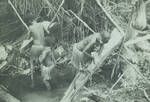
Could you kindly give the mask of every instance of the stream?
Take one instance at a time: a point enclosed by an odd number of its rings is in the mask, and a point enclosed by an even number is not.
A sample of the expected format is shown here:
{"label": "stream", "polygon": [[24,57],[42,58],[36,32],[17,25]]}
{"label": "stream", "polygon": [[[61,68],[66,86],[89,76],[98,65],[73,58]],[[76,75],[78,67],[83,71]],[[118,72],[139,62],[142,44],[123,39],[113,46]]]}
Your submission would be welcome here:
{"label": "stream", "polygon": [[21,102],[59,102],[61,98],[61,96],[62,98],[64,93],[66,89],[67,88],[61,88],[59,89],[55,89],[51,91],[42,90],[38,90],[27,92],[24,93],[20,95],[20,98]]}
{"label": "stream", "polygon": [[10,77],[0,77],[0,83],[4,85],[9,91],[9,93],[18,99],[22,102],[59,102],[64,95],[65,92],[69,86],[73,79],[75,75],[75,71],[72,67],[65,65],[66,66],[61,66],[61,68],[56,68],[53,71],[51,75],[52,77],[51,82],[52,90],[48,91],[45,86],[39,73],[38,72],[35,78],[35,87],[33,88],[30,87],[31,83],[31,81],[30,76],[26,76]]}

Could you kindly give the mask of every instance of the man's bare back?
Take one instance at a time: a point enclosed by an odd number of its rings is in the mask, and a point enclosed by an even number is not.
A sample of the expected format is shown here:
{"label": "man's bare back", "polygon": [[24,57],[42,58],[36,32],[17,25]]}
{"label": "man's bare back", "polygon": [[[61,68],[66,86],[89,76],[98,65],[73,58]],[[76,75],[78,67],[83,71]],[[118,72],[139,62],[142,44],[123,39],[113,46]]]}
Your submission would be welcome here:
{"label": "man's bare back", "polygon": [[[31,35],[33,38],[34,45],[43,45],[44,46],[45,45],[44,38],[44,31],[46,30],[46,26],[48,23],[48,22],[42,23],[44,22],[39,23],[41,22],[37,23],[35,20],[31,26],[29,26],[29,27],[31,34]],[[47,23],[45,26],[43,25],[46,23]],[[48,28],[48,27],[47,26],[47,28]]]}

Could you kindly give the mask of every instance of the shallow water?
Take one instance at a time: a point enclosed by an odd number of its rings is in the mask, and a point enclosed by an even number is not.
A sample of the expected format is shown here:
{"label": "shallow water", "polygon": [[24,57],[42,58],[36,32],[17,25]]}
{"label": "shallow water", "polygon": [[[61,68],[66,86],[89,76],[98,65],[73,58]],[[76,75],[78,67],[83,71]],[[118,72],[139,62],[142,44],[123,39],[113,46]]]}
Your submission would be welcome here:
{"label": "shallow water", "polygon": [[21,102],[59,102],[64,93],[66,89],[67,88],[63,88],[61,89],[57,89],[50,91],[41,90],[43,91],[37,91],[27,92],[23,94],[21,94]]}

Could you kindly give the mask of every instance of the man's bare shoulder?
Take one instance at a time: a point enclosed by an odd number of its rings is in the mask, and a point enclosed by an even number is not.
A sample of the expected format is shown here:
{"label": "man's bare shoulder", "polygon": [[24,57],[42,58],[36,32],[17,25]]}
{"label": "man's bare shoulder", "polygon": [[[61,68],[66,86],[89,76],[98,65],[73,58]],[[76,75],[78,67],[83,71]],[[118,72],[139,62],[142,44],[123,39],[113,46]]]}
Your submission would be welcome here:
{"label": "man's bare shoulder", "polygon": [[41,23],[35,23],[29,26],[30,29],[35,28],[41,25],[39,24]]}
{"label": "man's bare shoulder", "polygon": [[98,37],[102,34],[98,33],[95,33],[93,35],[96,37]]}
{"label": "man's bare shoulder", "polygon": [[42,29],[42,25],[39,23],[35,23],[29,26],[29,28],[30,31],[35,31],[41,29]]}
{"label": "man's bare shoulder", "polygon": [[42,25],[49,25],[51,23],[48,21],[44,21],[40,22]]}
{"label": "man's bare shoulder", "polygon": [[43,28],[48,29],[48,27],[50,24],[50,22],[48,21],[42,21],[44,22],[40,22],[41,26],[43,26]]}
{"label": "man's bare shoulder", "polygon": [[43,21],[40,23],[50,23],[50,21]]}

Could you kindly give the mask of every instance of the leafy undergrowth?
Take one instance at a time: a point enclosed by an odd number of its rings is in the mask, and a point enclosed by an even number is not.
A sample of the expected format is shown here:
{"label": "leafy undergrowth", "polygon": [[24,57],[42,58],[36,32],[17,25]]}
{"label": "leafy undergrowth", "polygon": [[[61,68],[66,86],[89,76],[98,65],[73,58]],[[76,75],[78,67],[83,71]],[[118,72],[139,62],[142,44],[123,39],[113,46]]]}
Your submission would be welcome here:
{"label": "leafy undergrowth", "polygon": [[[137,57],[138,58],[137,67],[133,68],[134,65],[132,62],[133,66],[127,71],[121,72],[123,71],[118,72],[117,77],[115,74],[114,77],[116,77],[111,79],[112,67],[113,66],[114,66],[115,59],[114,56],[110,57],[109,61],[106,61],[107,65],[106,63],[101,69],[103,69],[99,72],[93,75],[92,80],[93,81],[89,80],[86,85],[86,88],[81,89],[79,93],[74,99],[74,102],[84,102],[86,99],[86,102],[149,102],[150,92],[150,80],[149,82],[150,74],[150,66],[150,62],[149,57],[150,59],[149,53],[148,53],[144,51],[136,51]],[[123,68],[125,62],[123,61],[121,61],[122,66],[119,67],[119,69],[121,68],[126,69],[128,68]],[[131,66],[126,66],[129,67]],[[139,69],[138,71],[136,70]],[[134,77],[137,76],[139,77]]]}

